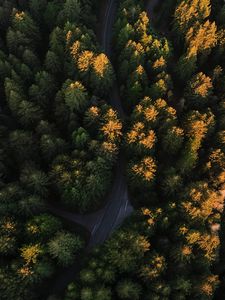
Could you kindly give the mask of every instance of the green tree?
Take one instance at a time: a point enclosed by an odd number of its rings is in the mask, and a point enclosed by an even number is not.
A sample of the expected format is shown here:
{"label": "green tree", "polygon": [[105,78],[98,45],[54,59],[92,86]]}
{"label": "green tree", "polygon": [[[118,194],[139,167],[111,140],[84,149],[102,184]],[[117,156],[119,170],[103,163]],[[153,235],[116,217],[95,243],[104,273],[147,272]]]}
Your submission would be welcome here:
{"label": "green tree", "polygon": [[68,21],[72,23],[78,23],[80,18],[81,12],[81,5],[80,0],[66,0],[66,1],[64,5],[63,14],[65,18],[65,21]]}
{"label": "green tree", "polygon": [[62,229],[62,224],[59,219],[55,217],[45,213],[46,214],[37,215],[35,216],[27,222],[26,227],[26,231],[27,233],[33,240],[38,239],[44,240],[55,234],[57,231]]}
{"label": "green tree", "polygon": [[[37,45],[40,41],[40,33],[38,28],[32,19],[27,12],[20,12],[16,11],[13,17],[12,24],[12,26],[15,31],[19,31],[29,42],[35,44],[33,45]],[[31,47],[32,47],[32,45],[28,45]]]}
{"label": "green tree", "polygon": [[72,133],[72,140],[75,148],[80,149],[85,149],[85,148],[90,141],[90,137],[88,133],[84,128],[80,127]]}
{"label": "green tree", "polygon": [[29,95],[31,100],[40,106],[47,111],[48,111],[51,106],[51,100],[54,96],[56,89],[54,78],[50,74],[45,71],[39,71],[35,76],[35,84],[32,84],[29,89]]}
{"label": "green tree", "polygon": [[82,249],[84,245],[83,241],[77,236],[73,234],[62,231],[56,234],[55,237],[52,238],[48,244],[48,250],[51,256],[56,259],[59,264],[65,266],[70,265],[74,260],[77,253],[78,255],[78,251]]}
{"label": "green tree", "polygon": [[84,287],[83,289],[82,287],[81,294],[81,300],[93,300],[94,298],[93,294],[92,289],[88,287]]}
{"label": "green tree", "polygon": [[23,163],[27,160],[31,160],[36,158],[37,152],[37,146],[35,142],[34,138],[31,132],[27,131],[19,130],[14,130],[16,131],[11,132],[9,136],[9,146],[17,162],[22,164]]}
{"label": "green tree", "polygon": [[46,208],[44,199],[39,196],[35,195],[22,195],[24,196],[20,198],[18,204],[18,211],[20,215],[28,217],[33,216],[44,211],[45,211]]}
{"label": "green tree", "polygon": [[91,270],[87,269],[83,269],[80,273],[80,277],[81,281],[85,284],[92,284],[96,282],[96,277],[95,273]]}
{"label": "green tree", "polygon": [[118,283],[116,290],[117,290],[117,293],[120,299],[131,299],[136,300],[140,299],[141,289],[141,288],[138,284],[133,282],[133,281],[126,279]]}
{"label": "green tree", "polygon": [[71,112],[75,111],[78,112],[82,112],[87,108],[88,102],[88,96],[87,92],[85,88],[80,82],[77,81],[75,82],[68,83],[65,89],[65,102]]}
{"label": "green tree", "polygon": [[169,128],[165,134],[162,138],[162,146],[164,151],[169,153],[170,154],[174,155],[175,154],[181,149],[183,142],[184,138],[184,134],[183,129],[176,126],[174,126]]}
{"label": "green tree", "polygon": [[20,180],[21,183],[26,190],[31,193],[42,196],[46,196],[46,195],[48,191],[48,178],[46,174],[42,171],[33,167],[28,165],[21,171]]}
{"label": "green tree", "polygon": [[111,295],[111,291],[110,289],[105,287],[100,287],[102,288],[98,288],[95,294],[95,299],[98,300],[110,300],[112,299]]}
{"label": "green tree", "polygon": [[52,51],[49,50],[46,55],[45,62],[45,64],[47,71],[54,75],[57,75],[61,73],[63,68],[61,61],[57,55]]}
{"label": "green tree", "polygon": [[120,272],[131,272],[135,270],[146,252],[148,252],[150,247],[150,243],[148,241],[145,237],[132,232],[128,232],[124,231],[120,231],[116,233],[112,239],[106,242],[106,257],[111,266],[116,268]]}
{"label": "green tree", "polygon": [[66,152],[67,146],[66,142],[61,138],[54,136],[50,134],[44,134],[41,136],[40,143],[41,152],[44,158],[49,162],[50,162],[58,155],[62,154]]}

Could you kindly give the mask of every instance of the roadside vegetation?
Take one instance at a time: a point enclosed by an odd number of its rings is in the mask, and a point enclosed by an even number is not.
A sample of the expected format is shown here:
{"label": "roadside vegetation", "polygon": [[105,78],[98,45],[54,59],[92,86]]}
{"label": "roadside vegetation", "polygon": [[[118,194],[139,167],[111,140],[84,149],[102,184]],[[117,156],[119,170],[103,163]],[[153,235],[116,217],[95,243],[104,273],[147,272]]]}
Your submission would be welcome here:
{"label": "roadside vegetation", "polygon": [[[126,175],[130,199],[135,211],[109,239],[88,253],[82,262],[82,266],[60,300],[114,300],[118,299],[147,300],[221,300],[225,286],[225,246],[223,217],[225,173],[225,4],[218,0],[181,0],[159,1],[149,16],[146,10],[146,1],[130,0],[119,0],[114,26],[112,63],[97,41],[99,14],[104,1],[74,0],[30,1],[0,0],[0,215],[0,298],[4,300],[42,300],[57,274],[68,267],[77,264],[88,243],[84,234],[75,226],[70,226],[62,219],[52,214],[48,205],[70,212],[85,214],[102,208],[113,181],[114,169],[120,153],[126,163]],[[122,124],[118,112],[108,104],[116,83],[118,87],[121,101],[126,117]],[[48,300],[59,299],[57,295],[50,295]]]}
{"label": "roadside vegetation", "polygon": [[[157,23],[152,25],[141,1],[127,0],[120,2],[114,32],[115,63],[122,102],[129,118],[124,137],[125,150],[128,160],[127,175],[131,198],[136,211],[129,221],[87,260],[86,267],[80,273],[79,279],[69,285],[65,299],[135,299],[158,300],[199,299],[204,300],[213,298],[220,283],[217,265],[223,260],[223,246],[219,256],[220,246],[219,232],[224,203],[224,199],[219,192],[223,188],[224,180],[224,91],[222,82],[224,81],[224,24],[211,7],[210,1],[171,1],[163,4],[162,12],[170,11],[170,21],[163,25],[169,29],[169,33],[157,32]],[[109,279],[104,273],[110,266],[111,270]],[[158,11],[160,22],[166,22],[160,16],[160,7]],[[224,8],[220,7],[221,15]]]}
{"label": "roadside vegetation", "polygon": [[0,122],[1,157],[0,206],[0,272],[1,280],[0,289],[1,299],[36,299],[42,291],[39,289],[49,278],[53,278],[56,271],[75,262],[79,253],[85,246],[84,238],[77,233],[70,232],[61,220],[50,213],[46,207],[49,202],[53,205],[59,205],[64,209],[83,213],[92,211],[103,204],[104,197],[111,185],[113,168],[118,154],[121,136],[122,124],[115,111],[107,103],[107,98],[114,79],[114,71],[106,55],[102,53],[97,43],[95,34],[92,29],[95,19],[92,6],[90,1],[39,1],[0,1],[0,93],[1,101]]}

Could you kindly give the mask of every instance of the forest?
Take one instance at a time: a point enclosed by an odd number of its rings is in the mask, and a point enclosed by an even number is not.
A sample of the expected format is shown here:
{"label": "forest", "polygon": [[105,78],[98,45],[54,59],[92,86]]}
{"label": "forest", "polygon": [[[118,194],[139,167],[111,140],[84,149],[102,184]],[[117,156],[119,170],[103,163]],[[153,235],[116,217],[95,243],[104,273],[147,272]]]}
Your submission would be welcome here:
{"label": "forest", "polygon": [[95,0],[0,0],[0,300],[225,300],[225,40],[225,4],[223,0]]}

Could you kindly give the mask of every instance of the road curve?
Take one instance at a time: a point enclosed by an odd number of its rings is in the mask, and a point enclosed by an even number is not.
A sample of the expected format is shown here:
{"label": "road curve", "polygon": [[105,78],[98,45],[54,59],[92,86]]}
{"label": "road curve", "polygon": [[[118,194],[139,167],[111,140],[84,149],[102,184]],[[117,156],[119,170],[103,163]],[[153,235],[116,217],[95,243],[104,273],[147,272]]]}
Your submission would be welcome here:
{"label": "road curve", "polygon": [[[125,178],[125,159],[124,154],[120,152],[117,163],[114,178],[115,178],[110,192],[106,199],[104,208],[94,213],[85,215],[75,214],[58,208],[52,205],[48,205],[49,210],[56,215],[73,222],[81,225],[89,231],[90,235],[89,241],[84,253],[88,252],[95,246],[102,244],[123,221],[128,216],[132,213],[133,209],[129,201],[128,190]],[[116,0],[105,0],[106,4],[105,15],[103,19],[101,42],[103,50],[110,59],[112,53],[111,42],[113,29],[113,25],[116,14]],[[76,261],[73,265],[61,272],[50,286],[48,290],[48,295],[56,295],[61,294],[63,290],[67,287],[68,283],[72,281],[81,267],[81,261]],[[117,111],[121,119],[124,119],[125,114],[123,110],[119,95],[117,82],[115,81],[111,92],[109,96],[109,102]]]}
{"label": "road curve", "polygon": [[[84,215],[68,212],[61,209],[57,208],[52,205],[48,205],[49,210],[56,215],[73,222],[81,225],[87,229],[90,233],[90,239],[87,248],[89,250],[95,246],[103,243],[111,234],[123,221],[128,216],[132,213],[133,209],[129,200],[128,191],[125,174],[125,160],[122,151],[119,155],[116,167],[114,178],[115,178],[110,192],[105,201],[105,206],[100,210],[94,213]],[[110,59],[112,51],[111,44],[113,30],[113,26],[116,15],[116,0],[106,0],[106,8],[102,27],[101,44],[104,51]],[[113,108],[116,109],[121,119],[124,119],[125,115],[122,106],[119,95],[118,86],[116,80],[115,81],[109,96],[109,101]]]}

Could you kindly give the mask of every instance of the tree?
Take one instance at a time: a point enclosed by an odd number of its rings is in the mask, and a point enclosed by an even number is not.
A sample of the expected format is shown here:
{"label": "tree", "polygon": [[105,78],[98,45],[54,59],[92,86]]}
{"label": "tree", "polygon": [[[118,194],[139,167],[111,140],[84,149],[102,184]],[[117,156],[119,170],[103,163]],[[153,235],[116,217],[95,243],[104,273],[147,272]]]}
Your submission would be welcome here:
{"label": "tree", "polygon": [[111,295],[111,291],[110,289],[105,287],[100,287],[102,288],[98,288],[95,294],[95,299],[98,300],[110,300],[112,299]]}
{"label": "tree", "polygon": [[178,63],[175,68],[176,70],[177,76],[180,81],[185,82],[190,79],[193,74],[197,68],[197,56],[195,55],[190,56],[182,55],[179,60]]}
{"label": "tree", "polygon": [[138,284],[133,282],[133,281],[126,279],[118,283],[116,290],[117,290],[117,293],[120,299],[131,299],[136,300],[140,299],[141,288],[140,287]]}
{"label": "tree", "polygon": [[47,1],[45,0],[37,1],[39,0],[31,0],[29,4],[29,7],[32,15],[37,21],[41,23],[42,21],[43,23],[43,15],[45,11],[47,5]]}
{"label": "tree", "polygon": [[140,272],[140,276],[143,277],[144,281],[148,282],[155,279],[160,278],[160,277],[165,270],[166,266],[166,262],[164,257],[157,254],[153,253],[150,257],[147,264],[143,264]]}
{"label": "tree", "polygon": [[175,16],[174,29],[180,34],[185,34],[188,30],[192,24],[194,24],[198,22],[201,22],[209,16],[211,12],[211,9],[210,0],[189,0],[187,1],[181,1],[177,7],[175,11]]}
{"label": "tree", "polygon": [[207,158],[206,168],[205,168],[209,175],[212,183],[216,185],[214,186],[222,186],[225,182],[225,164],[224,162],[225,156],[224,152],[220,149],[214,149],[210,154],[208,160]]}
{"label": "tree", "polygon": [[65,20],[65,22],[68,21],[72,23],[78,23],[80,18],[81,12],[81,5],[80,0],[66,0],[65,4],[64,5],[63,13]]}
{"label": "tree", "polygon": [[39,196],[35,195],[25,195],[19,199],[18,206],[18,211],[20,215],[28,217],[31,216],[33,216],[38,213],[42,212],[46,209],[44,199]]}
{"label": "tree", "polygon": [[45,64],[47,71],[54,75],[57,75],[61,73],[63,67],[61,62],[59,58],[54,52],[49,50],[46,55],[45,62]]}
{"label": "tree", "polygon": [[175,196],[182,187],[182,177],[177,173],[176,169],[172,168],[169,169],[168,168],[164,175],[163,176],[161,185],[162,191],[165,196],[169,196],[171,195]]}
{"label": "tree", "polygon": [[94,298],[93,299],[93,294],[92,289],[88,287],[84,287],[83,289],[82,287],[81,294],[81,300],[93,300]]}
{"label": "tree", "polygon": [[66,142],[61,138],[55,136],[51,134],[44,134],[41,136],[40,143],[41,153],[42,153],[44,158],[49,162],[50,162],[58,155],[62,154],[66,152],[67,146]]}
{"label": "tree", "polygon": [[41,196],[46,196],[46,195],[48,191],[48,178],[46,174],[42,171],[34,168],[34,167],[27,165],[22,171],[20,177],[20,181],[23,186],[28,192]]}
{"label": "tree", "polygon": [[55,93],[56,88],[55,84],[54,79],[48,72],[44,71],[39,71],[35,76],[35,84],[32,84],[29,89],[29,95],[31,100],[42,107],[46,111],[48,111],[51,106],[51,100]]}
{"label": "tree", "polygon": [[71,112],[75,111],[78,112],[82,112],[87,108],[88,104],[88,96],[87,92],[85,88],[80,82],[77,81],[75,82],[68,83],[65,89],[65,102]]}
{"label": "tree", "polygon": [[107,56],[103,53],[101,53],[94,58],[93,61],[91,76],[91,85],[94,90],[100,95],[102,95],[106,94],[113,85],[114,78],[114,74],[113,69]]}
{"label": "tree", "polygon": [[0,239],[0,253],[5,256],[8,255],[14,255],[16,251],[17,245],[17,232],[18,234],[17,224],[14,220],[13,218],[5,217],[1,219],[0,226],[0,234],[1,232]]}
{"label": "tree", "polygon": [[184,138],[184,134],[183,129],[176,126],[174,126],[169,128],[165,134],[162,138],[162,146],[164,151],[172,155],[175,155],[180,149],[183,143]]}
{"label": "tree", "polygon": [[194,56],[200,53],[204,54],[207,57],[210,53],[212,48],[216,46],[217,42],[217,27],[214,21],[212,24],[208,19],[204,24],[195,27],[191,27],[187,33],[185,38],[187,46],[187,50],[188,56]]}
{"label": "tree", "polygon": [[[77,63],[78,69],[82,77],[88,82],[89,82],[91,73],[91,70],[94,58],[94,54],[92,51],[86,50],[84,52],[83,50],[79,56],[80,57],[75,57],[76,53],[73,51],[73,57],[76,59],[78,59]],[[74,48],[72,49],[75,50]],[[75,48],[75,45],[74,46]]]}
{"label": "tree", "polygon": [[124,272],[133,272],[137,268],[140,261],[143,257],[145,253],[149,251],[150,247],[150,243],[145,237],[138,234],[132,231],[128,232],[125,230],[117,232],[112,239],[106,242],[105,248],[106,258],[109,264],[113,267],[117,269],[119,273]]}
{"label": "tree", "polygon": [[216,192],[210,189],[207,183],[203,182],[198,182],[191,184],[185,189],[184,196],[184,200],[182,203],[182,208],[183,208],[185,212],[185,216],[188,218],[189,222],[193,222],[194,219],[198,222],[206,221],[212,213],[218,210],[220,210],[221,206],[221,198],[219,197],[218,196]]}
{"label": "tree", "polygon": [[46,214],[37,215],[35,216],[27,222],[26,227],[26,231],[29,236],[30,237],[34,240],[38,239],[39,240],[45,240],[52,236],[58,231],[62,229],[62,225],[61,221],[57,218],[48,214],[44,213]]}
{"label": "tree", "polygon": [[91,270],[87,269],[83,269],[80,273],[80,278],[83,283],[86,284],[92,285],[93,284],[96,282],[96,277],[95,273]]}
{"label": "tree", "polygon": [[37,154],[37,146],[35,143],[34,138],[31,132],[27,131],[20,130],[16,130],[12,132],[11,131],[9,138],[9,145],[12,152],[17,162],[23,164],[26,160],[30,160],[35,159],[35,158]]}
{"label": "tree", "polygon": [[212,94],[213,85],[212,84],[211,78],[206,76],[204,73],[201,72],[197,74],[188,82],[185,93],[185,96],[188,100],[188,104],[190,107],[199,108],[203,108],[207,106],[209,98]]}
{"label": "tree", "polygon": [[[37,26],[29,15],[29,14],[22,11],[23,12],[20,12],[16,11],[13,17],[12,24],[13,28],[15,31],[19,31],[29,42],[30,43],[36,45],[40,42],[40,33]],[[28,46],[32,47],[32,45],[30,45]]]}
{"label": "tree", "polygon": [[52,238],[48,244],[48,250],[51,256],[56,259],[59,264],[65,266],[69,265],[73,262],[78,251],[82,249],[84,245],[83,241],[77,236],[73,234],[67,232],[61,231],[56,234],[55,237]]}
{"label": "tree", "polygon": [[[73,283],[70,283],[67,287],[67,288],[65,296],[65,300],[73,300],[77,298],[79,298],[79,292],[78,288],[76,284],[72,282]],[[49,298],[48,300],[50,300]]]}
{"label": "tree", "polygon": [[85,149],[87,145],[90,141],[90,137],[88,133],[84,128],[80,127],[72,133],[72,140],[75,147],[75,148],[80,149]]}
{"label": "tree", "polygon": [[156,164],[153,158],[152,157],[148,157],[146,156],[140,161],[132,165],[130,170],[131,174],[132,181],[136,182],[137,183],[138,182],[143,185],[141,186],[148,184],[153,181],[156,171]]}
{"label": "tree", "polygon": [[32,127],[36,126],[38,122],[42,119],[43,113],[43,112],[39,105],[35,105],[34,103],[24,100],[22,100],[19,104],[18,108],[15,114],[18,118],[19,122],[26,128],[28,127]]}
{"label": "tree", "polygon": [[43,252],[43,250],[39,244],[29,244],[31,245],[26,245],[21,248],[21,257],[24,259],[25,265],[30,266],[28,265],[36,264],[38,259]]}
{"label": "tree", "polygon": [[131,154],[134,150],[136,153],[143,154],[149,154],[154,148],[157,140],[155,132],[152,130],[147,130],[145,125],[141,122],[136,122],[138,123],[134,123],[131,129],[127,134],[127,142],[131,152]]}
{"label": "tree", "polygon": [[104,139],[111,142],[119,143],[122,134],[121,130],[122,128],[122,124],[119,120],[116,112],[111,108],[109,108],[106,112],[103,117],[103,124],[101,128],[100,127],[100,132],[102,132],[104,136]]}

